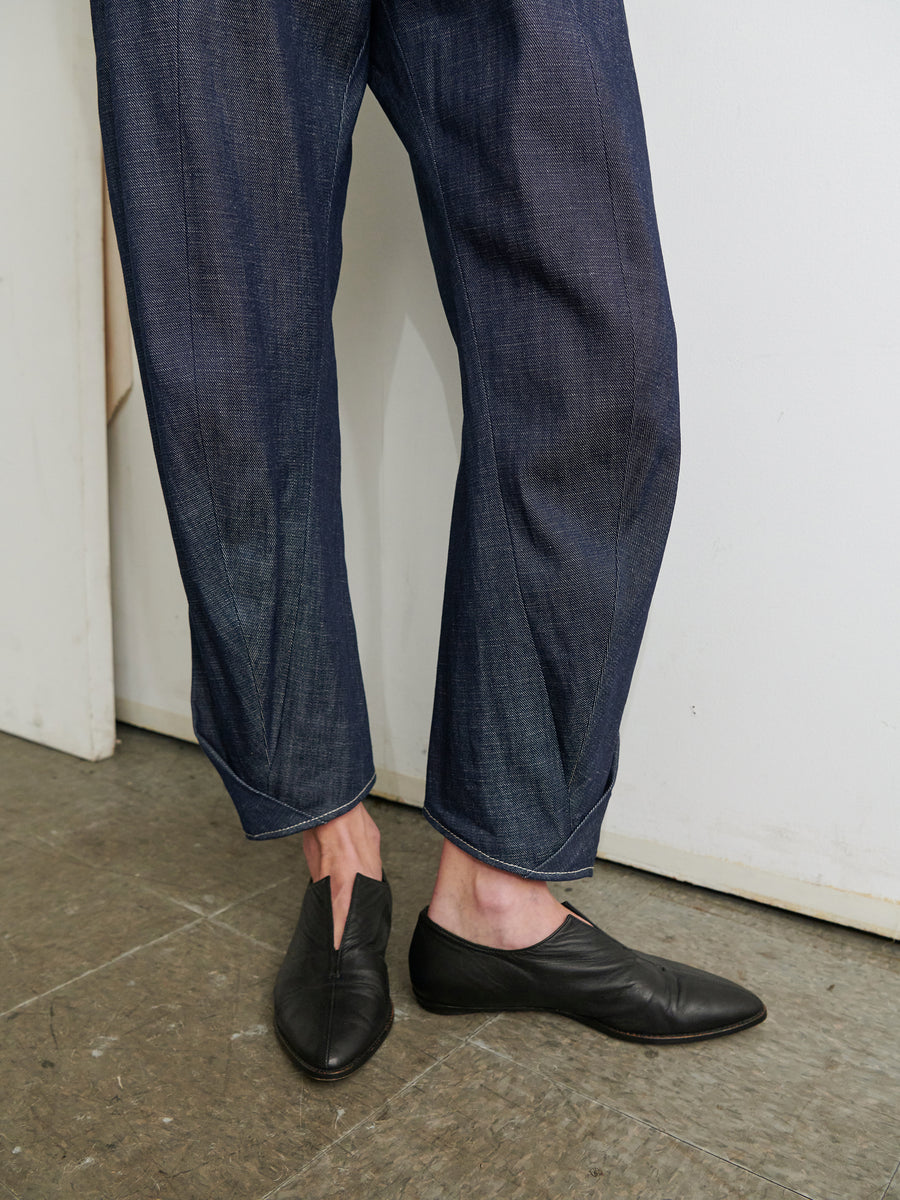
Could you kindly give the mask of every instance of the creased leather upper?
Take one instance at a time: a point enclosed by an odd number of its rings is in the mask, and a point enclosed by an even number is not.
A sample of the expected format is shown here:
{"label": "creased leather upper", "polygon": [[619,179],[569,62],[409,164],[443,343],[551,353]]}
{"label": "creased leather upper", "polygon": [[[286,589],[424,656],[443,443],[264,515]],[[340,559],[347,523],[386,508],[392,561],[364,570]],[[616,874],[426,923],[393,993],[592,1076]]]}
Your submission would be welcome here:
{"label": "creased leather upper", "polygon": [[430,920],[425,909],[420,915],[410,950],[410,972],[415,992],[424,1004],[474,1011],[547,1010],[562,1013],[621,1036],[667,1038],[698,1036],[756,1022],[766,1013],[758,996],[737,984],[696,968],[631,950],[596,927],[570,915],[555,932],[536,945],[520,950],[500,950],[475,944],[453,935]]}
{"label": "creased leather upper", "polygon": [[357,874],[340,949],[334,950],[330,877],[309,884],[294,934],[276,980],[274,996],[276,1026],[301,1064],[315,1072],[329,1073],[343,1070],[362,1057],[381,1040],[392,1014],[387,967],[384,959],[391,923],[391,895],[388,883]]}

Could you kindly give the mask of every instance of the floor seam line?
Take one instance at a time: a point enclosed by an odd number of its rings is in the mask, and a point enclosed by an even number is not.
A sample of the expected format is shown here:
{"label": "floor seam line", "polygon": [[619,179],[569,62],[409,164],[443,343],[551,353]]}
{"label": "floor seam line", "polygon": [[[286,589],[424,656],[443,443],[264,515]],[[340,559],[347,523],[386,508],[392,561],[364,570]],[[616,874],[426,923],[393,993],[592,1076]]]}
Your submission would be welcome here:
{"label": "floor seam line", "polygon": [[886,1200],[895,1180],[900,1172],[900,1162],[898,1162],[879,1200]]}
{"label": "floor seam line", "polygon": [[[686,1138],[674,1134],[651,1121],[612,1104],[588,1095],[571,1086],[548,1075],[543,1071],[523,1063],[512,1057],[483,1043],[475,1043],[480,1048],[520,1068],[537,1075],[553,1086],[641,1125],[677,1143],[688,1146],[697,1151],[771,1184],[804,1200],[819,1200],[819,1198],[800,1191],[778,1180],[762,1174],[743,1164],[735,1161]],[[879,1200],[886,1200],[883,1195]]]}
{"label": "floor seam line", "polygon": [[89,969],[55,986],[16,1005],[0,1014],[0,1019],[5,1018],[73,984],[78,982],[146,949],[192,928],[201,923],[204,918],[198,916],[196,919],[167,932],[147,942],[124,951],[105,962]]}
{"label": "floor seam line", "polygon": [[26,849],[29,845],[36,844],[66,861],[93,871],[99,871],[104,875],[138,885],[143,892],[187,910],[201,917],[215,916],[238,904],[254,898],[277,886],[288,881],[292,876],[286,875],[255,890],[232,900],[216,909],[211,913],[206,913],[202,907],[191,902],[171,895],[157,882],[136,874],[118,870],[113,867],[93,862],[88,858],[74,853],[70,850],[57,845],[42,835],[34,835],[34,843],[24,842],[14,837],[7,840]]}
{"label": "floor seam line", "polygon": [[237,928],[215,916],[205,918],[208,923],[222,929],[226,930],[235,935],[240,937],[257,946],[276,954],[280,954],[284,951],[260,939]]}
{"label": "floor seam line", "polygon": [[202,916],[202,911],[188,902],[172,897],[158,887],[154,882],[132,872],[121,871],[107,865],[95,862],[51,841],[42,835],[34,834],[34,842],[24,841],[15,837],[8,838],[9,842],[25,849],[39,847],[56,856],[61,860],[117,880],[121,880],[140,887],[143,892]]}
{"label": "floor seam line", "polygon": [[306,1173],[326,1154],[374,1118],[392,1102],[400,1098],[432,1071],[466,1046],[470,1039],[492,1022],[497,1017],[493,1016],[488,1020],[483,1022],[464,1039],[420,1072],[395,1092],[386,1097],[373,1109],[351,1127],[321,1149],[296,1173],[259,1198],[259,1200],[270,1200],[285,1188],[299,1182]]}
{"label": "floor seam line", "polygon": [[287,874],[275,880],[270,882],[217,908],[211,912],[204,914],[208,920],[219,916],[238,904],[247,902],[287,882],[293,878],[293,874]]}

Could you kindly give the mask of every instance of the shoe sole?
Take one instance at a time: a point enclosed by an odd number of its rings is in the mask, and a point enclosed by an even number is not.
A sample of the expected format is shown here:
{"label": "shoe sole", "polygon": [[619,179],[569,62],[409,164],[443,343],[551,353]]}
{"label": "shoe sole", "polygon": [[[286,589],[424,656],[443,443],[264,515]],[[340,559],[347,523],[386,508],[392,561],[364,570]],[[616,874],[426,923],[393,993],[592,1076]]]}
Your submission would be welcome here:
{"label": "shoe sole", "polygon": [[386,1038],[392,1026],[394,1018],[394,1008],[392,1003],[386,1023],[374,1041],[364,1051],[344,1067],[332,1070],[315,1066],[307,1062],[296,1052],[279,1026],[277,1020],[273,1022],[276,1036],[280,1044],[292,1061],[297,1066],[313,1079],[324,1082],[339,1081],[349,1076],[362,1066],[375,1054]]}
{"label": "shoe sole", "polygon": [[627,1041],[645,1044],[683,1044],[721,1037],[753,1027],[766,1019],[768,1010],[764,1006],[761,1011],[742,1021],[730,1025],[688,1034],[663,1035],[641,1034],[616,1029],[591,1018],[563,1010],[547,1008],[536,1008],[508,1006],[482,1007],[459,1007],[439,1004],[425,1000],[414,990],[417,1002],[424,1010],[441,1015],[470,1015],[484,1013],[523,1012],[552,1013],[578,1022],[606,1035]]}

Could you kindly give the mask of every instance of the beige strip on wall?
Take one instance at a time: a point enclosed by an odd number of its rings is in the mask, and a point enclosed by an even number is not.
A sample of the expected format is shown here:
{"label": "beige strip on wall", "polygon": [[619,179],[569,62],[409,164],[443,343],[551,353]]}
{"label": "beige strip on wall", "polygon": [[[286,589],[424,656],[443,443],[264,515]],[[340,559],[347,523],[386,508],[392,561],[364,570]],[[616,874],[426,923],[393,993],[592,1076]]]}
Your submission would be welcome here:
{"label": "beige strip on wall", "polygon": [[133,379],[132,337],[122,267],[117,245],[104,166],[102,171],[103,205],[104,312],[105,326],[106,406],[107,422],[111,420],[132,387]]}

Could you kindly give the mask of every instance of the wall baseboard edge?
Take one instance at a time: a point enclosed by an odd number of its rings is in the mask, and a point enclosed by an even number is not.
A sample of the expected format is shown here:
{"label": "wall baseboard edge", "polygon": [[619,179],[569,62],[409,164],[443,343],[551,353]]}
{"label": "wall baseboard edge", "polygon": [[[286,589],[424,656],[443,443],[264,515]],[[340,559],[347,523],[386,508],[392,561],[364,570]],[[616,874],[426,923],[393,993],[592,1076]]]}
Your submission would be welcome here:
{"label": "wall baseboard edge", "polygon": [[848,891],[824,884],[809,882],[740,863],[683,850],[649,840],[620,834],[611,830],[602,832],[598,855],[600,859],[634,867],[677,880],[893,939],[900,937],[900,901]]}
{"label": "wall baseboard edge", "polygon": [[[598,858],[647,871],[662,876],[893,939],[900,939],[900,901],[847,891],[826,885],[797,879],[744,864],[695,853],[645,839],[619,834],[609,829],[601,835]],[[425,780],[380,768],[373,796],[421,808],[424,800]]]}
{"label": "wall baseboard edge", "polygon": [[115,703],[116,720],[196,744],[197,740],[193,728],[191,716],[116,696]]}

